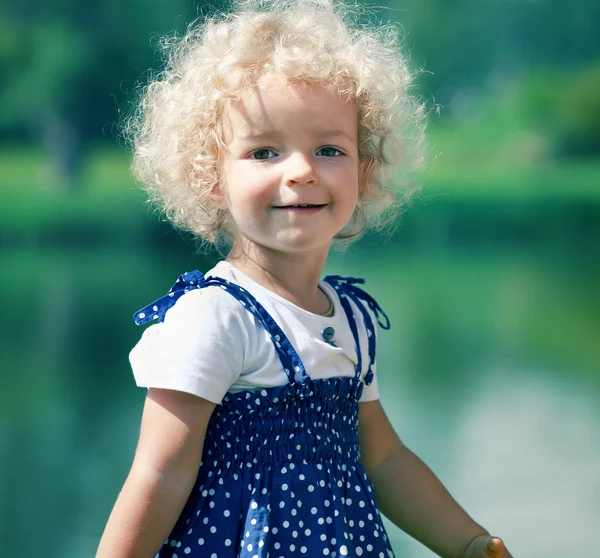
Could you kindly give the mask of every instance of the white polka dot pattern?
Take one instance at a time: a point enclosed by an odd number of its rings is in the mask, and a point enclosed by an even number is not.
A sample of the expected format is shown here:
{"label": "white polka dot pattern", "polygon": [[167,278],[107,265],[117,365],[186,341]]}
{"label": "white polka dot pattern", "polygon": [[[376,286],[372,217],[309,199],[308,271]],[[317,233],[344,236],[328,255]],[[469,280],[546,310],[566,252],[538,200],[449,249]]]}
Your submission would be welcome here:
{"label": "white polka dot pattern", "polygon": [[220,558],[253,558],[305,556],[393,556],[375,501],[373,488],[360,463],[356,430],[358,405],[362,384],[358,379],[336,378],[310,381],[310,390],[307,394],[291,385],[259,391],[228,394],[210,421],[200,472],[195,486],[178,522],[158,557],[209,556],[213,553]]}
{"label": "white polka dot pattern", "polygon": [[[270,335],[289,380],[286,386],[228,394],[214,412],[207,429],[201,465],[195,486],[172,532],[155,558],[207,557],[216,558],[264,558],[368,556],[389,558],[394,556],[375,501],[373,487],[361,466],[357,430],[358,404],[364,385],[360,377],[362,366],[359,361],[355,377],[312,380],[286,336],[256,300],[240,287],[224,280],[206,279],[198,271],[182,275],[167,295],[136,313],[137,324],[161,318],[179,296],[191,288],[201,288],[215,282],[243,303],[260,321]],[[345,297],[356,303],[361,310],[368,331],[374,331],[374,325],[362,302],[368,305],[376,316],[385,315],[374,300],[353,284],[361,280],[332,277],[327,279],[336,289],[355,335],[356,322]],[[369,335],[369,363],[374,364],[374,335]],[[294,370],[300,372],[300,381],[295,380]]]}

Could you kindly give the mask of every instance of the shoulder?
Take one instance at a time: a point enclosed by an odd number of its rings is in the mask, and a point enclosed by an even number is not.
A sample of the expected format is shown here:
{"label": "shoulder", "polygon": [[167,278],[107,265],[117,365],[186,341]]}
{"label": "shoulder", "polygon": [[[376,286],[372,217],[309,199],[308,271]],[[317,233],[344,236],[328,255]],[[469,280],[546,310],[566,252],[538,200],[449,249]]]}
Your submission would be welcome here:
{"label": "shoulder", "polygon": [[235,344],[246,345],[252,336],[255,328],[251,314],[246,310],[234,296],[217,285],[207,285],[187,292],[179,298],[171,308],[165,313],[163,322],[158,324],[164,335],[177,335],[185,338],[202,338],[206,340],[210,339],[212,343],[228,345]]}
{"label": "shoulder", "polygon": [[243,347],[247,343],[252,325],[248,320],[247,312],[239,303],[237,299],[221,287],[222,282],[212,281],[198,271],[190,271],[181,275],[166,294],[143,308],[134,314],[134,319],[139,326],[157,320],[145,330],[140,341],[134,350],[135,354],[146,351],[154,354],[159,348],[165,354],[182,361],[194,355],[223,352],[229,350],[234,345]]}
{"label": "shoulder", "polygon": [[240,313],[240,305],[236,299],[230,294],[217,285],[210,285],[190,290],[180,297],[170,309],[165,313],[165,321],[174,317],[201,318],[206,315],[222,314],[224,316],[232,316]]}
{"label": "shoulder", "polygon": [[239,320],[246,314],[238,301],[238,297],[234,296],[235,289],[225,288],[236,281],[229,277],[222,277],[220,273],[214,273],[222,269],[220,264],[205,274],[195,270],[181,274],[166,294],[134,313],[134,319],[139,326],[156,320],[160,323],[171,324],[181,322],[188,324],[192,324],[208,320],[226,321]]}

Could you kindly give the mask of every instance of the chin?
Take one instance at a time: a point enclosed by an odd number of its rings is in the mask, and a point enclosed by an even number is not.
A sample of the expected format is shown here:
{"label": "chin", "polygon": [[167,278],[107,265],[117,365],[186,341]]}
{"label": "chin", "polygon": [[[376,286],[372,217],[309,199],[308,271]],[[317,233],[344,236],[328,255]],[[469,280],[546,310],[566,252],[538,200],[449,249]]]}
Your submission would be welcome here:
{"label": "chin", "polygon": [[311,232],[303,231],[287,231],[284,233],[274,233],[270,236],[263,234],[257,235],[252,238],[248,235],[244,235],[245,251],[262,250],[270,251],[278,253],[299,255],[303,253],[307,253],[322,250],[329,250],[333,238],[329,234],[323,233],[315,234],[312,230]]}
{"label": "chin", "polygon": [[325,243],[321,240],[313,238],[297,238],[276,242],[269,246],[272,250],[284,253],[297,254],[319,250],[324,248],[328,249],[332,239]]}

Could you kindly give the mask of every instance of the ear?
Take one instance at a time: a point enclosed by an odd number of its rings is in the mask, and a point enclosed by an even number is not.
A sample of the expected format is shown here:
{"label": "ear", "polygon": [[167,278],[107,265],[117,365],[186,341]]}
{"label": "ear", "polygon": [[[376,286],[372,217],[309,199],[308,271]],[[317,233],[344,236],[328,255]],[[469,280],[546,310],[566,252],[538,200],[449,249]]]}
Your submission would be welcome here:
{"label": "ear", "polygon": [[366,182],[369,180],[372,169],[373,164],[373,160],[369,158],[365,160],[360,161],[359,166],[358,182],[359,186],[359,194],[363,194]]}
{"label": "ear", "polygon": [[228,208],[226,196],[224,192],[219,183],[216,183],[212,188],[209,194],[209,199],[211,203],[214,207],[218,209],[227,210]]}

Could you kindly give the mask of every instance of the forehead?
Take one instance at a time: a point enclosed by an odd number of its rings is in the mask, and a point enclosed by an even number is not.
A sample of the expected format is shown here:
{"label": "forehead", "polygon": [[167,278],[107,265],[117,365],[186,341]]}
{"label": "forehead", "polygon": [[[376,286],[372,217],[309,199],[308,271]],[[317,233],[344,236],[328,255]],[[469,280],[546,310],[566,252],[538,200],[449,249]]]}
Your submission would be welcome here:
{"label": "forehead", "polygon": [[354,102],[342,98],[338,92],[323,85],[303,82],[293,82],[279,75],[265,75],[260,78],[255,86],[242,92],[239,99],[230,103],[226,108],[225,114],[229,129],[234,138],[246,139],[275,132],[279,133],[287,131],[320,133],[324,130],[337,130],[355,139],[357,134],[357,110]]}

